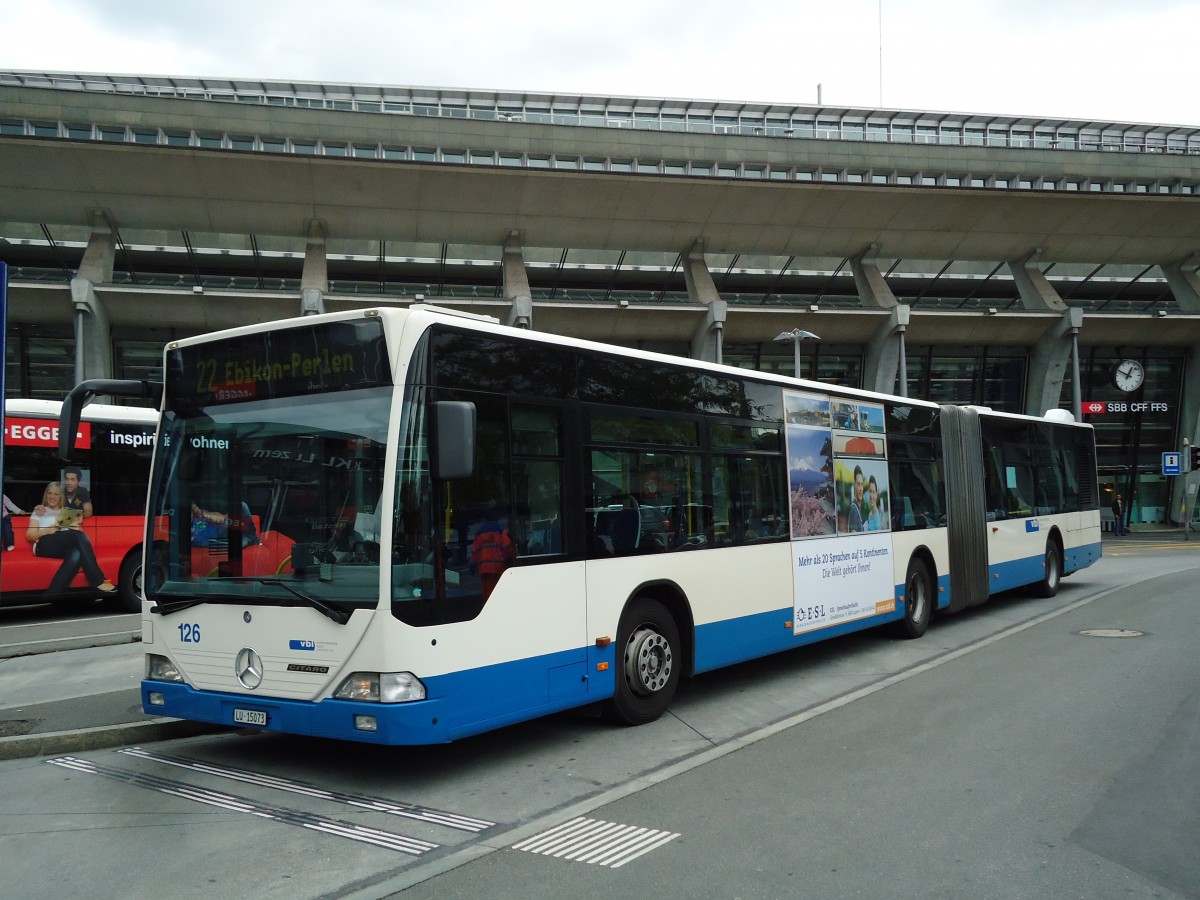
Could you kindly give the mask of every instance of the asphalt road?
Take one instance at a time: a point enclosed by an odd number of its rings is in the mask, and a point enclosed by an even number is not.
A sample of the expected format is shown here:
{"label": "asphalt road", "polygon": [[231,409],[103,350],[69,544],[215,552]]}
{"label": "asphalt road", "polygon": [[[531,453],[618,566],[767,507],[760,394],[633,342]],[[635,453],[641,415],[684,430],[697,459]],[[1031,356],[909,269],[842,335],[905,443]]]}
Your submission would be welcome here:
{"label": "asphalt road", "polygon": [[[260,897],[543,897],[651,894],[661,897],[1200,897],[1200,691],[1200,607],[1194,591],[1200,547],[1114,543],[1098,566],[1069,578],[1053,601],[999,597],[980,609],[938,621],[921,641],[896,641],[873,631],[696,678],[662,720],[638,729],[612,729],[583,712],[554,716],[444,747],[388,749],[241,731],[0,763],[0,847],[6,897],[205,897],[231,890]],[[23,657],[0,664],[0,688],[71,695],[82,704],[139,664],[137,645]],[[77,661],[94,673],[76,689],[65,682]],[[1139,636],[1085,637],[1090,628]]]}
{"label": "asphalt road", "polygon": [[[629,896],[648,891],[669,897],[784,897],[1107,898],[1200,896],[1200,606],[1192,571],[1120,591],[915,671],[884,688],[832,707],[804,722],[574,819],[634,826],[679,836],[616,868],[603,862],[620,835],[610,832],[607,844],[588,843],[585,822],[570,834],[507,848],[403,891],[404,898],[503,897],[507,886],[519,885],[522,897]],[[1124,637],[1086,636],[1091,628],[1130,633]]]}

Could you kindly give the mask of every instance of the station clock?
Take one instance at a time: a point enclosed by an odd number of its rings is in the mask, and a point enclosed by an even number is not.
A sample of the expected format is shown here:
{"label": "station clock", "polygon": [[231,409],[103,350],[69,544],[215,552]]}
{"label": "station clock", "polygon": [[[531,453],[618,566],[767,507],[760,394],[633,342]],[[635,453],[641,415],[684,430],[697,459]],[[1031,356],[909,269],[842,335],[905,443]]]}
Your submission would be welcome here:
{"label": "station clock", "polygon": [[1113,383],[1119,390],[1129,393],[1135,391],[1142,386],[1145,376],[1144,368],[1139,361],[1132,359],[1124,359],[1118,363],[1113,373]]}

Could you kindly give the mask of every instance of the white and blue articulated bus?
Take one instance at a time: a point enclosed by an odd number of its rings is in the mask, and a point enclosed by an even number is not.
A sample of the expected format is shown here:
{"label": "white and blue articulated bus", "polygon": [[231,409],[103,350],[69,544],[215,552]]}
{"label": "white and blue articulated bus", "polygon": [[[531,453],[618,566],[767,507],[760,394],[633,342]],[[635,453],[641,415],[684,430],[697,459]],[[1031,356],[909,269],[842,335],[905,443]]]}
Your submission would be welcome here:
{"label": "white and blue articulated bus", "polygon": [[1062,577],[1100,558],[1100,528],[1093,431],[1062,414],[1033,418],[934,404],[502,327],[490,320],[419,305],[274,322],[172,343],[168,348],[146,534],[143,703],[149,713],[222,724],[389,744],[441,743],[568,708],[598,703],[609,719],[633,725],[655,720],[670,704],[681,678],[862,629],[886,625],[905,638],[921,637],[934,614],[979,604],[998,591],[1024,587],[1052,596]]}

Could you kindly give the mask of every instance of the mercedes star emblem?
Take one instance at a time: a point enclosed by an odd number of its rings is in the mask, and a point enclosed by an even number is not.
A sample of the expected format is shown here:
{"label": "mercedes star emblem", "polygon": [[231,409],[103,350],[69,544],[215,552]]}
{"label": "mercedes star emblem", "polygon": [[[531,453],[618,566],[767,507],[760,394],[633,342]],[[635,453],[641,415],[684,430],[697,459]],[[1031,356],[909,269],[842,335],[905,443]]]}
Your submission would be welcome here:
{"label": "mercedes star emblem", "polygon": [[243,648],[237,655],[234,668],[237,679],[244,687],[250,690],[256,689],[262,682],[264,669],[261,656],[254,650],[250,648]]}

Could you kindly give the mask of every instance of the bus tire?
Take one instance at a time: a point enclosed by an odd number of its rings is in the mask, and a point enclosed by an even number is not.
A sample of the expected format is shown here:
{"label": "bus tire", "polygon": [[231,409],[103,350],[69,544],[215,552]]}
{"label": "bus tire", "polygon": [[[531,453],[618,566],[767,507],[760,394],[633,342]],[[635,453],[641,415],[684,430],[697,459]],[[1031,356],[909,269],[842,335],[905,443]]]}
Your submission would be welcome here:
{"label": "bus tire", "polygon": [[622,616],[618,630],[615,695],[603,704],[602,713],[607,720],[620,724],[633,726],[655,721],[666,710],[674,696],[679,682],[682,661],[680,640],[677,625],[665,607],[657,601],[648,597],[637,597],[628,606]]}
{"label": "bus tire", "polygon": [[907,639],[916,639],[924,635],[931,621],[934,601],[932,587],[932,581],[927,567],[921,559],[915,557],[910,560],[905,579],[905,596],[903,617],[894,624],[894,631],[897,636]]}
{"label": "bus tire", "polygon": [[1049,540],[1047,544],[1044,559],[1044,574],[1041,581],[1032,586],[1032,593],[1038,598],[1051,598],[1055,596],[1062,578],[1063,564],[1061,551],[1054,540]]}
{"label": "bus tire", "polygon": [[132,613],[140,613],[142,606],[141,596],[142,586],[142,548],[140,545],[131,550],[121,563],[116,590],[106,601],[110,608],[121,612]]}

